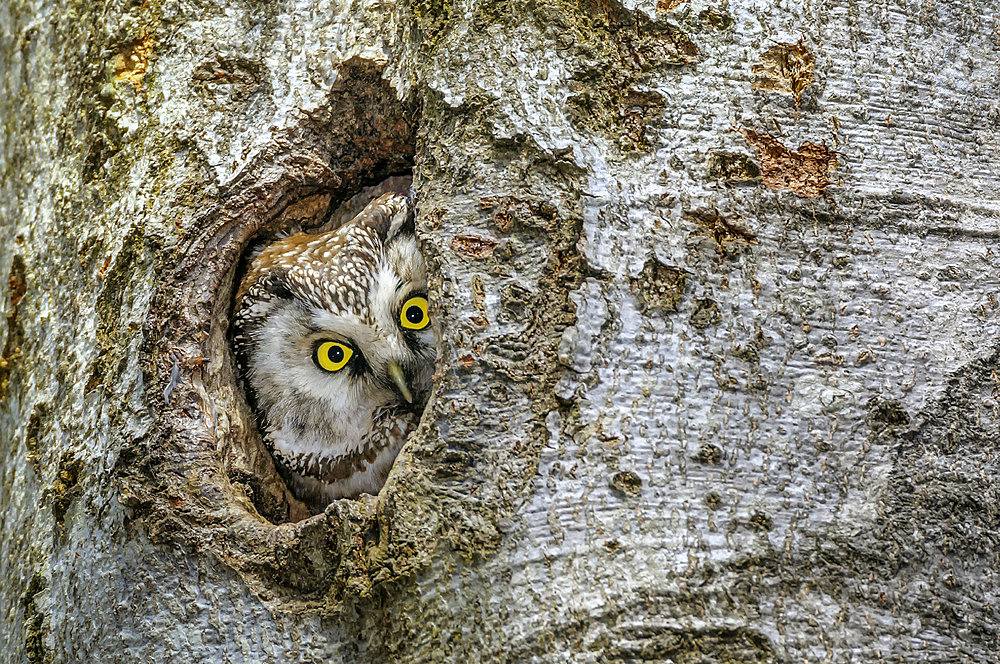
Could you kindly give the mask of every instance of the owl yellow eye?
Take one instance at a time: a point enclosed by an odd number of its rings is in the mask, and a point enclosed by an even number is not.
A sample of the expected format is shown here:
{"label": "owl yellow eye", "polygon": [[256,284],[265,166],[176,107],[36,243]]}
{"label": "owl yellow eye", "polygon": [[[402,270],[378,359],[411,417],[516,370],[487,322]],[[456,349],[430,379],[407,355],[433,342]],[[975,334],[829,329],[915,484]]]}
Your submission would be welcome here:
{"label": "owl yellow eye", "polygon": [[415,296],[406,300],[402,307],[400,314],[400,322],[403,328],[413,330],[422,330],[429,324],[428,305],[426,298],[419,296]]}
{"label": "owl yellow eye", "polygon": [[335,372],[341,370],[349,361],[353,354],[353,350],[348,346],[342,343],[333,341],[323,341],[315,346],[314,360],[317,366],[326,371],[331,372]]}

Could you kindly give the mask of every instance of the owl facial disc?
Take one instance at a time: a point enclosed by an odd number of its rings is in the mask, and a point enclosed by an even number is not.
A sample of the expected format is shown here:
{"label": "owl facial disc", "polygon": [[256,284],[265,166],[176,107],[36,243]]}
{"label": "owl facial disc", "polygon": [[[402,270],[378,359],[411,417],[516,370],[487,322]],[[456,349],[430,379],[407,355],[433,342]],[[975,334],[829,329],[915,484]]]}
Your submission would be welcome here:
{"label": "owl facial disc", "polygon": [[409,200],[398,194],[386,194],[374,200],[350,222],[334,230],[320,233],[297,233],[270,244],[254,258],[238,290],[232,332],[240,372],[260,422],[262,437],[294,494],[318,511],[337,498],[378,492],[407,436],[415,429],[431,387],[436,339],[428,308],[425,264],[417,246]]}

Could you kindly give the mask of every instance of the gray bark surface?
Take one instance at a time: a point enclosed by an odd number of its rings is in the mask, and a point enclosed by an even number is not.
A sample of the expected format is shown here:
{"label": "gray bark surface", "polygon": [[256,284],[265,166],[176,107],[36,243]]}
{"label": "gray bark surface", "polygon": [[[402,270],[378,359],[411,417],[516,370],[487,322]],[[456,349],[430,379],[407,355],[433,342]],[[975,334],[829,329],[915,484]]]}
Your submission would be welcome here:
{"label": "gray bark surface", "polygon": [[[513,2],[172,2],[44,3],[13,0],[0,6],[0,557],[0,662],[1000,662],[1000,320],[1000,179],[998,171],[1000,8],[973,0],[806,0],[801,2],[556,0]],[[434,396],[382,493],[308,516],[281,485],[237,384],[225,336],[233,285],[247,243],[292,224],[316,225],[363,186],[412,170],[420,239],[433,273],[430,300],[442,336]]]}

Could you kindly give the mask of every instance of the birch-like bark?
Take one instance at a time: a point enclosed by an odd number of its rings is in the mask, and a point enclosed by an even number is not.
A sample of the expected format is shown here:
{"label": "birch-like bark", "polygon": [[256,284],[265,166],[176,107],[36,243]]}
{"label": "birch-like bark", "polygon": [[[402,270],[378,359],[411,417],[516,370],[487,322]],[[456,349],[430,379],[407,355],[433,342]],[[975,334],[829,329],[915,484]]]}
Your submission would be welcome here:
{"label": "birch-like bark", "polygon": [[[1000,659],[1000,495],[998,174],[1000,8],[973,0],[805,0],[801,2],[556,0],[516,2],[169,2],[47,3],[13,0],[0,7],[0,412],[0,662],[991,662]],[[240,256],[252,239],[292,224],[317,224],[362,187],[412,170],[421,244],[433,269],[430,299],[442,333],[435,394],[382,493],[309,517],[283,487],[261,446],[232,368],[225,330]]]}

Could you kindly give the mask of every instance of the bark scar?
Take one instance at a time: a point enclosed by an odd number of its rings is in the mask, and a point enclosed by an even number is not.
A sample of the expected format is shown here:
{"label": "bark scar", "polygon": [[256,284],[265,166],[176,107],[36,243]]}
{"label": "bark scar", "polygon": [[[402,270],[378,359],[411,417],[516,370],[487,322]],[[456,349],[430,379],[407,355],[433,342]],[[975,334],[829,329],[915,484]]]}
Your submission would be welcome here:
{"label": "bark scar", "polygon": [[463,257],[480,259],[490,257],[498,245],[498,241],[493,239],[480,236],[468,235],[456,235],[451,243],[451,248],[458,254]]}
{"label": "bark scar", "polygon": [[772,135],[741,128],[731,128],[734,132],[738,133],[755,148],[762,167],[762,177],[764,184],[773,189],[784,189],[804,197],[819,197],[831,183],[828,177],[829,172],[836,168],[838,164],[835,153],[824,144],[804,143],[795,151],[790,150]]}

